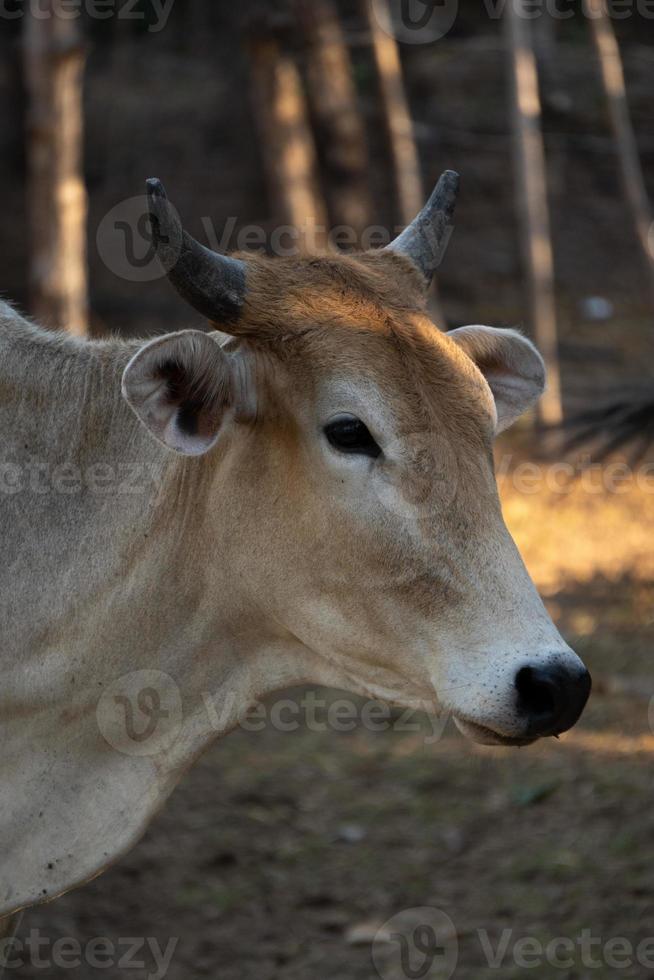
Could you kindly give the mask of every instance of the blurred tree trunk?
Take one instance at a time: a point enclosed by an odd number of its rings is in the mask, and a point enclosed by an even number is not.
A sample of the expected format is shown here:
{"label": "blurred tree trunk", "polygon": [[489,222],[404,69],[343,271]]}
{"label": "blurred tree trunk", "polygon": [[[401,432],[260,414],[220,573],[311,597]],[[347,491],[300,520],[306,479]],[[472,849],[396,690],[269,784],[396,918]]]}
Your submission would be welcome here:
{"label": "blurred tree trunk", "polygon": [[[409,224],[424,205],[425,197],[419,158],[412,121],[404,85],[400,56],[397,42],[381,27],[370,0],[364,0],[375,62],[379,80],[383,112],[388,133],[393,164],[393,170],[399,210],[399,218],[403,225]],[[393,22],[389,13],[388,22]]]}
{"label": "blurred tree trunk", "polygon": [[[376,0],[375,10],[370,0],[363,0],[366,9],[371,41],[379,82],[383,113],[389,138],[400,222],[404,227],[411,222],[423,207],[426,197],[414,129],[404,83],[398,42],[383,29],[378,18],[381,4],[387,4],[387,0]],[[437,282],[434,278],[431,288],[430,305],[432,314],[438,323],[445,329],[446,322],[438,294]],[[392,24],[390,10],[384,21]]]}
{"label": "blurred tree trunk", "polygon": [[294,6],[302,30],[306,62],[309,102],[327,177],[327,193],[332,223],[350,228],[359,236],[372,222],[372,202],[369,187],[370,167],[365,126],[359,106],[350,56],[338,15],[332,0],[295,0]]}
{"label": "blurred tree trunk", "polygon": [[42,0],[38,17],[25,10],[23,59],[28,99],[27,146],[28,174],[28,204],[31,238],[31,306],[33,315],[47,325],[65,329],[76,335],[84,335],[88,328],[88,295],[86,253],[87,198],[82,173],[83,123],[82,93],[84,66],[84,49],[74,20],[64,18],[54,0]]}
{"label": "blurred tree trunk", "polygon": [[534,39],[534,45],[537,56],[547,68],[548,71],[551,71],[553,59],[555,54],[557,39],[557,30],[558,22],[546,5],[537,19],[533,21]]}
{"label": "blurred tree trunk", "polygon": [[584,0],[584,10],[588,20],[601,71],[603,86],[608,106],[611,125],[618,153],[621,181],[625,198],[631,211],[637,235],[646,264],[652,297],[654,301],[654,234],[653,216],[640,162],[637,143],[629,112],[622,61],[619,48],[612,24],[607,12],[605,0]]}
{"label": "blurred tree trunk", "polygon": [[546,424],[558,424],[562,418],[562,410],[553,263],[547,196],[546,162],[541,127],[541,111],[537,71],[531,36],[530,21],[517,0],[505,4],[504,13],[506,41],[508,50],[511,82],[517,201],[521,224],[522,248],[529,288],[530,315],[532,334],[546,363],[548,374],[548,388],[539,402],[539,417]]}
{"label": "blurred tree trunk", "polygon": [[249,42],[253,95],[268,183],[276,219],[295,228],[298,234],[298,245],[302,251],[314,251],[326,246],[327,216],[319,182],[317,158],[301,78],[294,62],[273,36],[257,32],[250,33]]}

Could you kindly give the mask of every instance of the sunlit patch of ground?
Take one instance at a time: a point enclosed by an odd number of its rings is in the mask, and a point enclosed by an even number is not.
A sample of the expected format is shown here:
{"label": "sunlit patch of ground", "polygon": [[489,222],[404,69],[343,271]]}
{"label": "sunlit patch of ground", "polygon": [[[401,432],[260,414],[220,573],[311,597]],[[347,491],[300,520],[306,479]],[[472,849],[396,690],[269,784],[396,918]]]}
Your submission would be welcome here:
{"label": "sunlit patch of ground", "polygon": [[572,583],[577,587],[598,577],[616,581],[624,577],[643,582],[653,582],[654,575],[654,465],[629,472],[618,468],[624,464],[614,459],[604,467],[572,480],[566,479],[566,470],[557,469],[561,464],[520,462],[498,478],[507,524],[521,551],[532,576],[545,594],[552,594]]}

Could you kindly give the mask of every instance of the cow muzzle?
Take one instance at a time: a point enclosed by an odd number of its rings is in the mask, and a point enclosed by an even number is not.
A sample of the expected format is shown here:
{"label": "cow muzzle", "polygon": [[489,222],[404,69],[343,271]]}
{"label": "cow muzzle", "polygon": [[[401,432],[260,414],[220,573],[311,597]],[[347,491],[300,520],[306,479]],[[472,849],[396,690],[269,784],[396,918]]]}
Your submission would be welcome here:
{"label": "cow muzzle", "polygon": [[536,666],[526,665],[517,672],[515,683],[518,712],[526,719],[526,737],[535,738],[558,735],[570,729],[578,720],[587,702],[591,689],[591,678],[589,673],[584,667],[572,669],[557,664],[549,666]]}
{"label": "cow muzzle", "polygon": [[591,689],[591,676],[576,656],[573,662],[562,662],[558,659],[550,663],[528,663],[521,665],[509,680],[512,690],[504,719],[499,713],[497,720],[479,715],[455,712],[455,721],[462,733],[477,743],[497,745],[527,745],[542,737],[557,736],[571,728],[579,719],[587,702]]}

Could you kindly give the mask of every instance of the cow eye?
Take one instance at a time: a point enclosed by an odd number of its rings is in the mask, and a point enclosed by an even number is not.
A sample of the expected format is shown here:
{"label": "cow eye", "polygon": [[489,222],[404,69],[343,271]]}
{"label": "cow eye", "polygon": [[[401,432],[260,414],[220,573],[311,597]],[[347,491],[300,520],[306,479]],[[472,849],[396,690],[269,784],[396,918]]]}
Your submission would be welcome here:
{"label": "cow eye", "polygon": [[381,450],[364,423],[355,417],[351,416],[342,416],[333,420],[326,425],[324,431],[330,445],[342,453],[364,455],[375,459],[381,454]]}

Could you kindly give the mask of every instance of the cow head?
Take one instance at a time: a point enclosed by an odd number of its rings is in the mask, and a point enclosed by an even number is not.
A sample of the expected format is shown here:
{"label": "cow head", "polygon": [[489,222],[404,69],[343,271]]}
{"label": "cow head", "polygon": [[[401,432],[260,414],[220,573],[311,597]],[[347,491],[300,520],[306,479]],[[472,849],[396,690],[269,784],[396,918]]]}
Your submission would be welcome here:
{"label": "cow head", "polygon": [[221,540],[218,561],[228,560],[248,605],[266,615],[354,690],[401,703],[441,703],[468,736],[485,743],[519,744],[564,731],[577,721],[589,693],[590,675],[553,627],[503,522],[493,469],[493,438],[539,398],[545,383],[543,360],[530,342],[514,331],[473,325],[442,334],[424,312],[426,287],[443,249],[456,193],[456,175],[447,173],[418,219],[388,249],[360,254],[278,259],[255,256],[225,257],[206,250],[185,233],[158,180],[149,182],[151,216],[159,255],[176,290],[231,339],[194,330],[152,340],[135,355],[125,371],[123,389],[127,401],[155,438],[177,453],[201,457],[214,498],[206,520],[215,523],[227,507],[239,530],[235,541]]}

